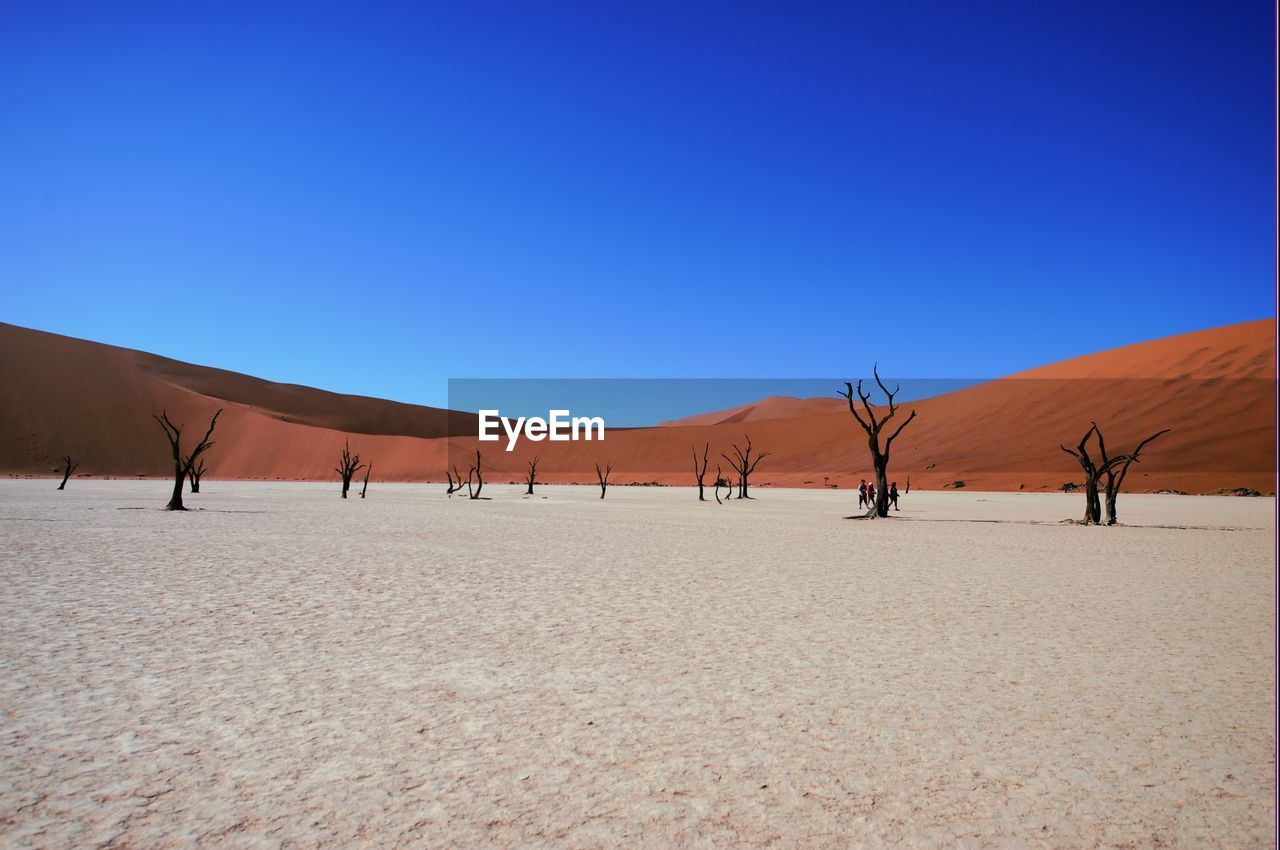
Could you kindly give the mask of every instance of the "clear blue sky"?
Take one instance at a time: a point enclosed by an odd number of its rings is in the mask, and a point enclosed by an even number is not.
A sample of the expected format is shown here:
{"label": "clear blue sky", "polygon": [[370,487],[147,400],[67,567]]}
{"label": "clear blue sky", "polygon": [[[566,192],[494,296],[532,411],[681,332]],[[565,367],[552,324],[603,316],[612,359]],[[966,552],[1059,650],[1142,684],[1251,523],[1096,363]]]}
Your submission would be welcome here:
{"label": "clear blue sky", "polygon": [[761,376],[865,374],[873,358],[895,375],[991,376],[1125,343],[1274,314],[1273,7],[1268,2],[1134,3],[411,3],[9,3],[0,27],[0,319],[276,379],[409,401],[444,404],[447,377]]}

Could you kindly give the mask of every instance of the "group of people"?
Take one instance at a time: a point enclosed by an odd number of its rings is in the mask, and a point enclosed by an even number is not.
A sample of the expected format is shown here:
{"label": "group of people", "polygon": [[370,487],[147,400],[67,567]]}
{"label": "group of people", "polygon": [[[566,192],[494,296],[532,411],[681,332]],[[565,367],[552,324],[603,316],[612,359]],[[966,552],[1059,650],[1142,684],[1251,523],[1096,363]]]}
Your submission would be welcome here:
{"label": "group of people", "polygon": [[[876,492],[875,483],[868,483],[864,478],[858,487],[859,497],[859,508],[869,508],[875,506]],[[899,495],[896,481],[890,484],[887,494],[890,503],[895,511],[899,511],[898,502]]]}

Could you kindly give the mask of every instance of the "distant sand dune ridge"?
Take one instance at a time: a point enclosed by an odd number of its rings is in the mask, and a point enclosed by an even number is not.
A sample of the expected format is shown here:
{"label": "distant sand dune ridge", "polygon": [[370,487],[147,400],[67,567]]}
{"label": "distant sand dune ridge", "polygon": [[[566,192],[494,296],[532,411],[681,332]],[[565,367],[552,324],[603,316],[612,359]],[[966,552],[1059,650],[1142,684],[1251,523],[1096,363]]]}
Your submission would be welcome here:
{"label": "distant sand dune ridge", "polygon": [[[1097,418],[1115,452],[1166,426],[1174,430],[1149,450],[1127,481],[1131,490],[1175,489],[1195,493],[1242,487],[1271,492],[1275,462],[1275,319],[1268,319],[1162,339],[1068,360],[912,404],[920,415],[894,447],[891,472],[904,485],[934,489],[959,481],[972,490],[1051,490],[1079,478],[1079,470],[1057,445],[1075,442]],[[376,464],[376,477],[388,481],[442,481],[446,462],[466,467],[478,444],[468,437],[447,439],[446,434],[474,434],[474,418],[468,414],[277,383],[134,351],[0,324],[0,472],[48,475],[68,451],[81,462],[80,475],[163,475],[169,470],[166,448],[149,416],[162,409],[193,426],[223,407],[215,448],[208,456],[211,478],[324,480],[331,478],[335,457],[345,441]],[[595,461],[611,463],[618,483],[690,484],[690,447],[710,442],[713,457],[747,434],[771,455],[757,472],[757,486],[849,486],[870,473],[864,439],[840,399],[773,398],[726,411],[708,412],[662,427],[612,431],[604,444],[523,442],[510,454],[496,444],[482,444],[491,482],[516,480],[533,454],[540,455],[539,476],[547,482],[590,482]]]}

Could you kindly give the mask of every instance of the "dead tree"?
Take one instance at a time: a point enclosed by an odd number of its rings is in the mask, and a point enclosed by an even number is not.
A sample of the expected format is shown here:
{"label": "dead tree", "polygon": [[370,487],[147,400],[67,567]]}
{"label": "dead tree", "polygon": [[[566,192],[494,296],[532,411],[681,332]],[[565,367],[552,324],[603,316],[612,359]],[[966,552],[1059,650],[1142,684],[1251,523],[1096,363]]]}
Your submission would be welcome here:
{"label": "dead tree", "polygon": [[698,495],[699,501],[705,501],[704,488],[704,478],[708,463],[709,443],[704,446],[704,454],[701,461],[701,467],[699,467],[699,462],[696,453],[696,447],[692,448],[693,458],[694,472],[698,488]]}
{"label": "dead tree", "polygon": [[452,472],[446,467],[446,476],[448,480],[448,488],[446,492],[450,496],[456,492],[460,492],[464,486],[464,480],[456,465],[453,465]]}
{"label": "dead tree", "polygon": [[720,454],[730,465],[737,474],[739,483],[738,499],[750,499],[749,492],[749,475],[753,473],[759,462],[769,455],[769,452],[760,452],[752,459],[753,446],[749,436],[744,435],[746,442],[745,450],[739,448],[736,443],[730,444],[734,454],[733,458],[724,453]]}
{"label": "dead tree", "polygon": [[[851,413],[866,433],[876,481],[876,493],[873,516],[887,518],[889,509],[887,468],[893,442],[917,415],[915,409],[887,438],[882,447],[880,440],[881,432],[897,413],[898,405],[894,398],[900,390],[899,384],[890,392],[878,376],[878,366],[873,365],[873,374],[876,384],[887,399],[888,411],[878,418],[870,402],[870,393],[864,393],[860,379],[856,386],[846,381],[846,391],[838,393],[846,398]],[[860,413],[854,399],[856,394],[866,418]]]}
{"label": "dead tree", "polygon": [[607,464],[605,470],[602,472],[598,463],[595,466],[599,485],[601,489],[601,494],[600,498],[604,500],[609,480],[609,475],[611,472],[611,466]]}
{"label": "dead tree", "polygon": [[67,482],[69,478],[78,466],[78,463],[73,463],[70,456],[64,456],[63,476],[61,482],[57,488],[60,491],[64,490]]}
{"label": "dead tree", "polygon": [[[1131,464],[1137,461],[1142,450],[1151,442],[1172,430],[1166,428],[1142,440],[1121,465],[1105,469],[1105,496],[1106,522],[1108,526],[1117,524],[1116,502],[1125,477]],[[1094,422],[1093,425],[1097,435],[1099,452],[1103,464],[1106,468],[1109,460],[1102,432]]]}
{"label": "dead tree", "polygon": [[[470,500],[476,500],[480,498],[480,494],[483,486],[483,481],[481,467],[481,452],[477,449],[475,464],[469,470],[467,482],[468,494]],[[473,476],[475,480],[475,486],[473,491],[472,484]]]}
{"label": "dead tree", "polygon": [[175,425],[167,418],[167,412],[163,411],[161,415],[153,417],[161,426],[170,444],[174,466],[174,488],[166,510],[175,511],[187,510],[183,504],[182,491],[193,465],[213,444],[210,439],[222,410],[220,408],[213,416],[205,434],[188,455],[184,456],[181,447],[182,426]]}
{"label": "dead tree", "polygon": [[724,486],[725,492],[723,502],[727,502],[733,499],[733,485],[732,481],[725,478],[722,473],[722,467],[718,464],[717,469],[714,494],[716,498],[717,503],[722,503],[720,495],[720,488]]}
{"label": "dead tree", "polygon": [[372,467],[372,462],[370,462],[366,468],[366,474],[364,478],[362,489],[360,495],[363,500],[366,496],[367,488]]}
{"label": "dead tree", "polygon": [[1103,475],[1109,475],[1115,467],[1133,459],[1129,456],[1125,455],[1107,459],[1099,467],[1089,454],[1087,444],[1089,440],[1098,430],[1095,422],[1084,435],[1074,450],[1060,444],[1061,450],[1075,458],[1080,464],[1085,476],[1084,488],[1086,504],[1085,513],[1081,523],[1085,525],[1102,525],[1102,514],[1098,480]]}
{"label": "dead tree", "polygon": [[365,466],[359,462],[359,455],[351,455],[348,442],[344,446],[339,466],[334,469],[340,475],[342,484],[341,493],[341,498],[346,499],[352,478],[359,469]]}
{"label": "dead tree", "polygon": [[188,475],[188,479],[191,493],[196,494],[200,493],[200,487],[201,479],[206,470],[204,459],[200,459],[198,463],[192,464]]}
{"label": "dead tree", "polygon": [[528,470],[526,478],[526,482],[527,486],[526,495],[533,495],[533,488],[536,482],[536,468],[540,458],[536,456],[528,462]]}

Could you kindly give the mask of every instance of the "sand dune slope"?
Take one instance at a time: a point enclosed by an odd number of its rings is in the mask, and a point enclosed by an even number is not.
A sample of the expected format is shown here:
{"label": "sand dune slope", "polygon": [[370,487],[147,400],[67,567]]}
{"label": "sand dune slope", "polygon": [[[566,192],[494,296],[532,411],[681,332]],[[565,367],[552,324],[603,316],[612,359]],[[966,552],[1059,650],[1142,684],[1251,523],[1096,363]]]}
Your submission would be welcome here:
{"label": "sand dune slope", "polygon": [[[1059,449],[1061,443],[1076,445],[1095,419],[1103,429],[1111,452],[1123,452],[1156,431],[1172,427],[1171,433],[1150,447],[1127,481],[1132,490],[1174,489],[1206,493],[1222,488],[1250,487],[1266,493],[1273,489],[1275,417],[1274,320],[1265,320],[1168,338],[1082,357],[902,406],[899,421],[915,409],[919,414],[894,445],[891,470],[899,483],[934,488],[962,481],[967,489],[1042,490],[1081,480],[1079,465]],[[710,444],[712,475],[720,452],[749,435],[757,447],[771,453],[757,470],[757,483],[790,486],[852,485],[871,473],[865,437],[841,399],[790,400],[800,415],[753,417],[751,405],[684,420],[685,425],[610,434],[606,446],[521,444],[515,452],[486,454],[504,472],[515,476],[533,453],[543,457],[539,468],[549,479],[591,481],[594,460],[606,460],[628,480],[692,484],[691,447]],[[472,446],[454,445],[454,455],[463,456]]]}
{"label": "sand dune slope", "polygon": [[165,409],[174,421],[201,431],[214,411],[222,408],[215,449],[208,455],[213,475],[237,478],[327,478],[340,445],[349,438],[354,448],[376,456],[395,478],[423,478],[440,467],[441,446],[429,439],[446,435],[451,414],[457,429],[475,418],[439,409],[276,383],[236,373],[183,363],[146,353],[0,324],[0,470],[45,473],[67,452],[81,460],[80,473],[121,476],[163,474],[169,467],[164,441],[151,415]]}
{"label": "sand dune slope", "polygon": [[[1131,490],[1178,489],[1196,493],[1241,486],[1271,492],[1275,459],[1275,320],[1269,319],[1187,334],[1080,357],[907,405],[900,415],[916,409],[919,415],[894,446],[892,477],[931,489],[963,480],[966,489],[1053,489],[1080,478],[1078,467],[1057,446],[1075,443],[1096,418],[1114,451],[1123,451],[1157,429],[1173,428],[1130,473]],[[209,455],[212,478],[326,479],[344,440],[375,463],[375,480],[440,480],[447,456],[465,469],[478,444],[469,437],[447,439],[446,434],[474,434],[473,418],[467,414],[281,384],[138,352],[0,324],[0,469],[15,474],[48,474],[66,452],[80,458],[82,475],[163,475],[168,468],[167,449],[150,414],[163,409],[195,430],[219,407],[224,408],[215,449]],[[523,443],[510,454],[494,443],[482,445],[491,481],[515,481],[535,454],[541,457],[540,478],[550,482],[590,481],[596,461],[613,465],[617,483],[691,484],[691,447],[710,443],[713,474],[719,454],[747,434],[770,455],[757,471],[757,484],[781,486],[849,486],[870,473],[864,438],[840,399],[773,399],[689,418],[659,427],[610,432],[605,443]]]}

